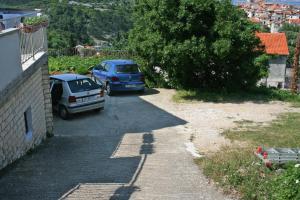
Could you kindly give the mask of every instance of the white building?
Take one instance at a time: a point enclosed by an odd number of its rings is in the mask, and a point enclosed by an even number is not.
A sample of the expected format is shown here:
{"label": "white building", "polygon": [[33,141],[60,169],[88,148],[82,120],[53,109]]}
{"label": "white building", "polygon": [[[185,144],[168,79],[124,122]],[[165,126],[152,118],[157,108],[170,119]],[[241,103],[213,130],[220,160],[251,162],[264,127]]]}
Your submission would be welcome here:
{"label": "white building", "polygon": [[261,40],[263,46],[266,53],[271,56],[270,60],[269,61],[269,73],[268,77],[263,80],[261,80],[261,83],[264,84],[269,87],[283,88],[285,86],[286,76],[286,66],[287,58],[289,54],[288,44],[287,43],[287,39],[285,33],[256,33],[257,37]]}
{"label": "white building", "polygon": [[[34,33],[24,33],[20,30],[15,28],[10,28],[0,31],[0,170],[25,154],[29,150],[40,144],[46,137],[47,133],[51,135],[53,127],[52,110],[49,85],[47,46],[46,28],[42,28]],[[33,38],[32,43],[27,38]]]}

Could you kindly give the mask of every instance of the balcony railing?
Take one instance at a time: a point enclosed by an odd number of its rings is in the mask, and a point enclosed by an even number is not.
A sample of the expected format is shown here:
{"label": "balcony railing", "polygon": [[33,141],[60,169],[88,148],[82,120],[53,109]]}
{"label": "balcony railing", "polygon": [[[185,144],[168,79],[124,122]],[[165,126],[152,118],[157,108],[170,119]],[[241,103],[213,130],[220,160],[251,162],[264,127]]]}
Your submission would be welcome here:
{"label": "balcony railing", "polygon": [[35,60],[36,58],[35,56],[39,53],[46,52],[47,50],[47,37],[46,28],[41,28],[35,32],[31,33],[26,33],[22,31],[20,31],[20,44],[21,56],[21,60],[22,64],[31,59]]}
{"label": "balcony railing", "polygon": [[46,28],[44,27],[40,27],[37,31],[29,33],[27,33],[22,30],[21,17],[13,17],[15,18],[4,19],[0,19],[0,31],[5,31],[5,29],[14,28],[18,28],[20,29],[19,34],[20,43],[21,63],[23,64],[27,61],[31,59],[35,60],[37,55],[40,53],[46,52],[47,50],[47,35]]}

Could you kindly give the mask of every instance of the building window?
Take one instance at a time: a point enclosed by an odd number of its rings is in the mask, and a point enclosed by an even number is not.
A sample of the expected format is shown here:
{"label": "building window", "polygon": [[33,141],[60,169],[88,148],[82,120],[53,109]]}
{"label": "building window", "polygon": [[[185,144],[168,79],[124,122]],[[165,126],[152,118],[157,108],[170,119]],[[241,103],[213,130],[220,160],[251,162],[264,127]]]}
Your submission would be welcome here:
{"label": "building window", "polygon": [[33,132],[32,123],[32,117],[31,108],[29,107],[24,113],[24,118],[25,128],[25,132],[26,138],[27,140],[31,140],[32,138],[32,130]]}

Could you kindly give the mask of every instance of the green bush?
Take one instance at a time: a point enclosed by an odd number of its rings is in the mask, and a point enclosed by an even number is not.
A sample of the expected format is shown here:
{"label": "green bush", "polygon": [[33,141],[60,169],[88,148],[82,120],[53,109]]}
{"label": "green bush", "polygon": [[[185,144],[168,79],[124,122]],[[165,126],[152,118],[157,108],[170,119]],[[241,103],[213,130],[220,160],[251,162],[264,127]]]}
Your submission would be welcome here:
{"label": "green bush", "polygon": [[24,24],[29,25],[38,25],[44,22],[48,22],[48,17],[46,16],[35,16],[33,17],[29,17],[25,18],[24,23]]}
{"label": "green bush", "polygon": [[270,196],[268,187],[266,185],[267,180],[269,180],[273,175],[272,171],[262,165],[258,159],[254,156],[253,152],[250,148],[244,149],[246,148],[223,148],[222,150],[214,155],[204,158],[200,159],[196,161],[201,167],[206,175],[213,179],[219,186],[223,187],[224,191],[229,193],[233,191],[233,190],[237,191],[241,194],[241,198],[247,200],[265,199],[265,197]]}
{"label": "green bush", "polygon": [[299,200],[300,198],[300,164],[292,164],[288,165],[284,172],[278,176],[273,178],[268,185],[271,191],[271,198],[269,199],[280,200],[285,200],[289,199],[290,200],[294,199],[295,200]]}
{"label": "green bush", "polygon": [[209,157],[196,160],[196,161],[201,167],[206,175],[213,179],[219,186],[222,186],[225,192],[232,192],[233,190],[238,191],[241,196],[241,199],[248,200],[300,200],[300,166],[293,164],[287,165],[280,173],[280,170],[271,170],[265,167],[254,155],[252,150],[248,148],[231,148],[233,149],[225,148],[218,153]]}
{"label": "green bush", "polygon": [[77,67],[75,71],[77,74],[85,75],[88,74],[89,70],[89,69],[83,66],[79,66],[81,67]]}

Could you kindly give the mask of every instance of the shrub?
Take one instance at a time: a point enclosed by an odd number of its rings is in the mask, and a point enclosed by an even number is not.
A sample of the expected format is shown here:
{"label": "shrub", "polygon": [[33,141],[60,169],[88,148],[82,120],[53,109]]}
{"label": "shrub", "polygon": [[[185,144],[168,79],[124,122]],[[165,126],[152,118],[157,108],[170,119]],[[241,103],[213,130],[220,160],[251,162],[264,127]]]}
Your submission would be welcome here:
{"label": "shrub", "polygon": [[290,164],[283,173],[278,176],[274,178],[270,181],[268,185],[271,191],[271,195],[270,199],[279,200],[288,200],[286,199],[292,200],[292,199],[296,200],[300,199],[300,164]]}
{"label": "shrub", "polygon": [[77,67],[75,71],[77,74],[85,75],[88,74],[89,71],[88,68],[87,68],[83,66],[79,66],[81,67]]}
{"label": "shrub", "polygon": [[197,160],[197,162],[201,167],[206,175],[213,179],[217,184],[223,187],[226,192],[230,192],[234,190],[238,191],[241,195],[242,199],[248,200],[255,199],[264,199],[264,197],[269,196],[269,190],[266,186],[266,181],[272,176],[272,172],[267,168],[263,166],[260,162],[253,154],[252,149],[238,148],[223,148],[221,151],[209,157]]}
{"label": "shrub", "polygon": [[33,17],[29,17],[25,18],[24,23],[24,24],[29,25],[38,25],[44,22],[48,22],[48,17],[46,16],[35,16]]}

